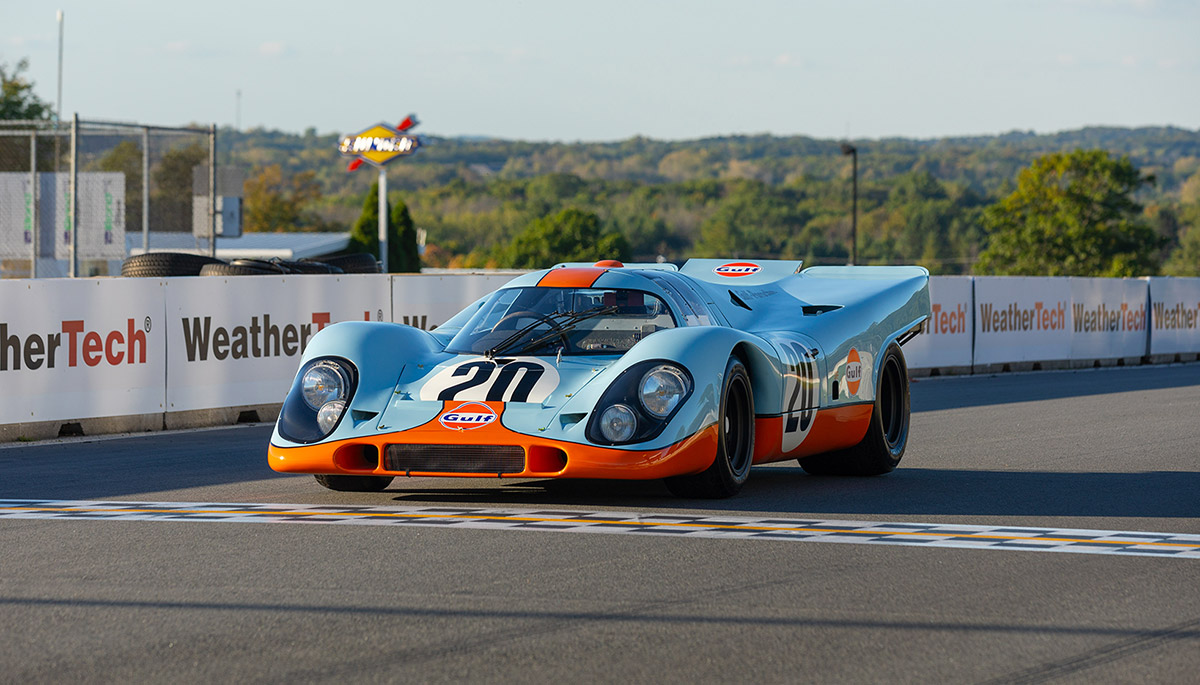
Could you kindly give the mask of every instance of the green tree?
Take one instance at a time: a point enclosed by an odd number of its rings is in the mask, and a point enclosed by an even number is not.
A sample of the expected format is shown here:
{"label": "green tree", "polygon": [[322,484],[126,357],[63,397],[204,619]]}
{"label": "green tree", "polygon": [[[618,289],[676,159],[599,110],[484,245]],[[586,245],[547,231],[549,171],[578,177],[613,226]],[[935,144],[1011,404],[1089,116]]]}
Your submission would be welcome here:
{"label": "green tree", "polygon": [[33,91],[33,83],[24,79],[21,73],[28,69],[28,59],[21,59],[10,72],[6,66],[0,62],[0,120],[49,120],[54,112],[50,105],[40,100]]}
{"label": "green tree", "polygon": [[1143,176],[1127,157],[1113,159],[1105,150],[1077,150],[1070,153],[1054,153],[1037,158],[1031,166],[1018,174],[1016,190],[984,211],[984,223],[991,233],[990,245],[981,253],[976,272],[1006,275],[1089,276],[1143,276],[1157,272],[1158,252],[1165,242],[1140,216],[1142,208],[1132,197],[1142,186],[1154,183],[1153,177]]}
{"label": "green tree", "polygon": [[119,143],[98,160],[88,166],[89,170],[96,171],[121,173],[125,176],[126,230],[141,232],[142,225],[142,151],[139,145],[132,141],[126,140]]}
{"label": "green tree", "polygon": [[[402,200],[393,205],[389,199],[386,206],[388,214],[387,230],[388,240],[388,269],[390,273],[420,272],[420,264],[415,227],[407,206]],[[362,212],[351,230],[349,252],[379,255],[380,249],[378,234],[379,215],[378,210],[378,184],[374,183],[364,199]]]}
{"label": "green tree", "polygon": [[289,232],[315,230],[321,227],[321,222],[309,216],[305,209],[307,205],[321,198],[320,186],[314,179],[316,173],[309,171],[293,174],[288,181],[284,180],[281,165],[273,164],[264,167],[244,184],[244,227],[247,232]]}
{"label": "green tree", "polygon": [[191,232],[192,226],[193,167],[207,164],[208,151],[206,146],[198,142],[190,145],[175,148],[167,152],[152,173],[151,205],[150,209],[151,229],[158,231]]}
{"label": "green tree", "polygon": [[1181,233],[1179,246],[1174,250],[1164,266],[1163,271],[1167,276],[1186,276],[1195,277],[1200,276],[1200,224],[1196,224]]}
{"label": "green tree", "polygon": [[623,260],[628,258],[629,244],[621,234],[616,232],[602,233],[600,219],[596,214],[569,207],[555,215],[536,220],[514,239],[511,245],[501,253],[501,261],[507,265],[516,268],[546,268],[560,262],[592,262],[604,259],[614,259]]}

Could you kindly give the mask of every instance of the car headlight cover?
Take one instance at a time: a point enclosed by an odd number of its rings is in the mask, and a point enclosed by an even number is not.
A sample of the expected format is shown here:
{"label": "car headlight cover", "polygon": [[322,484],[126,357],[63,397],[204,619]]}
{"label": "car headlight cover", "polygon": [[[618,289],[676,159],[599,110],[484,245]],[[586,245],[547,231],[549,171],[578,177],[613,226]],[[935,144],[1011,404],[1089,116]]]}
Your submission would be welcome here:
{"label": "car headlight cover", "polygon": [[660,365],[651,369],[643,376],[639,386],[639,397],[642,405],[648,413],[658,418],[666,418],[689,392],[689,380],[677,367],[669,365]]}
{"label": "car headlight cover", "polygon": [[349,360],[338,357],[324,357],[309,361],[301,367],[283,404],[277,424],[279,435],[289,441],[304,444],[311,444],[325,439],[335,430],[346,413],[357,390],[359,370]]}
{"label": "car headlight cover", "polygon": [[600,430],[605,439],[614,443],[624,442],[630,439],[635,433],[637,426],[636,416],[631,408],[623,404],[615,404],[604,410],[600,418]]}
{"label": "car headlight cover", "polygon": [[312,409],[320,411],[329,403],[341,400],[343,407],[350,385],[350,379],[344,368],[336,362],[329,360],[322,360],[313,365],[305,372],[301,383],[304,400]]}
{"label": "car headlight cover", "polygon": [[317,424],[321,431],[326,434],[333,430],[345,410],[346,402],[340,399],[325,403],[317,412]]}

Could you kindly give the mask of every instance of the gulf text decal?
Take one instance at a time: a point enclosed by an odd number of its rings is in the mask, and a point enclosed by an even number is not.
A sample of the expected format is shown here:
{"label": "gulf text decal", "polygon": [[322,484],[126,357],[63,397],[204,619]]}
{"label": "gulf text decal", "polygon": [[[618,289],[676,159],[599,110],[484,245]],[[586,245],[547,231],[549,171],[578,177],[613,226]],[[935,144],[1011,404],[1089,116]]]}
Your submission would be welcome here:
{"label": "gulf text decal", "polygon": [[761,270],[761,266],[757,264],[748,262],[740,263],[728,263],[717,267],[713,269],[714,273],[726,277],[739,277],[752,275],[757,273]]}
{"label": "gulf text decal", "polygon": [[1034,302],[1034,308],[1022,308],[1016,301],[1003,308],[997,308],[991,303],[980,303],[980,327],[982,332],[1045,331],[1057,331],[1066,329],[1066,301],[1055,303]]}
{"label": "gulf text decal", "polygon": [[967,306],[961,303],[957,304],[954,311],[944,309],[940,303],[933,303],[930,330],[930,334],[960,334],[966,332],[966,320]]}
{"label": "gulf text decal", "polygon": [[1171,306],[1164,302],[1154,302],[1152,308],[1154,330],[1179,330],[1196,329],[1200,324],[1200,302],[1194,307],[1190,307],[1181,302]]}
{"label": "gulf text decal", "polygon": [[304,350],[313,334],[327,326],[331,321],[329,312],[312,313],[311,323],[294,324],[290,323],[280,324],[272,322],[270,314],[263,314],[261,322],[257,316],[252,316],[248,325],[236,325],[232,329],[220,326],[213,328],[211,316],[186,318],[181,319],[187,360],[191,362],[207,360],[210,354],[217,360],[255,358],[278,356],[295,356]]}
{"label": "gulf text decal", "polygon": [[1134,307],[1124,301],[1117,307],[1110,308],[1104,303],[1089,309],[1085,303],[1076,302],[1072,304],[1073,314],[1073,327],[1075,333],[1143,331],[1146,327],[1146,308],[1144,304]]}
{"label": "gulf text decal", "polygon": [[497,419],[497,415],[489,406],[479,403],[467,403],[458,406],[453,410],[444,414],[439,418],[439,422],[446,428],[454,430],[470,430],[482,427],[491,423]]}
{"label": "gulf text decal", "polygon": [[145,364],[147,355],[147,332],[152,326],[148,316],[141,325],[133,318],[127,319],[127,328],[104,331],[89,330],[84,319],[62,321],[59,332],[22,334],[10,332],[8,323],[0,323],[0,371],[27,369],[31,370],[52,369],[60,366],[65,355],[67,367],[76,367],[82,364],[90,368],[105,364],[109,366]]}

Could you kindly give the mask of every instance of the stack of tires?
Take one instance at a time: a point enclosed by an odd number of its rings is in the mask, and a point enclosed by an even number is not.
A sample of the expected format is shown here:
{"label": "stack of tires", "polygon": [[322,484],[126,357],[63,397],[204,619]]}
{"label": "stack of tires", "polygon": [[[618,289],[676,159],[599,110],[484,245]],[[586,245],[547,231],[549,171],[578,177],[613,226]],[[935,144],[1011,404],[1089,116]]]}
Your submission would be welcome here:
{"label": "stack of tires", "polygon": [[319,261],[304,259],[298,261],[243,259],[226,261],[206,256],[186,253],[156,252],[129,257],[122,263],[121,276],[126,277],[226,276],[251,275],[371,273],[380,273],[379,263],[369,254],[350,254],[323,258]]}

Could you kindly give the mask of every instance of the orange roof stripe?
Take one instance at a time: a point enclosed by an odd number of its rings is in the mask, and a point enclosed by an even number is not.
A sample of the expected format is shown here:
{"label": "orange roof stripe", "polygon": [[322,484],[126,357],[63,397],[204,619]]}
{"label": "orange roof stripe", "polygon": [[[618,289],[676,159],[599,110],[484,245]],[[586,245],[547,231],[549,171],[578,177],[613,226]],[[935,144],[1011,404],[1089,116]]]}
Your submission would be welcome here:
{"label": "orange roof stripe", "polygon": [[591,287],[596,281],[608,269],[593,267],[572,267],[552,269],[546,273],[538,283],[537,287]]}

